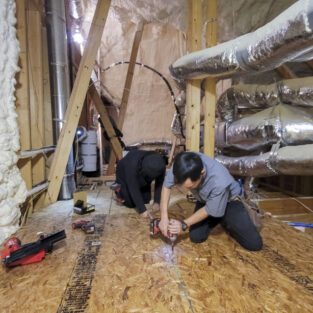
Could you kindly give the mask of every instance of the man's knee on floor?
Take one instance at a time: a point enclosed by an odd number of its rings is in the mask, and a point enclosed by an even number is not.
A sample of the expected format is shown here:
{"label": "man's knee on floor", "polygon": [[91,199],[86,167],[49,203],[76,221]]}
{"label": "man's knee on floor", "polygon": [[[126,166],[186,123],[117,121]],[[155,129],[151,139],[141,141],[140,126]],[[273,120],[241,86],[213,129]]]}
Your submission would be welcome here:
{"label": "man's knee on floor", "polygon": [[206,235],[199,233],[193,232],[189,232],[189,236],[191,241],[194,243],[201,243],[205,241],[208,237],[208,235]]}
{"label": "man's knee on floor", "polygon": [[255,240],[251,240],[246,243],[243,245],[242,246],[246,249],[250,251],[260,251],[262,249],[263,245],[263,241],[261,237],[262,236],[258,236]]}

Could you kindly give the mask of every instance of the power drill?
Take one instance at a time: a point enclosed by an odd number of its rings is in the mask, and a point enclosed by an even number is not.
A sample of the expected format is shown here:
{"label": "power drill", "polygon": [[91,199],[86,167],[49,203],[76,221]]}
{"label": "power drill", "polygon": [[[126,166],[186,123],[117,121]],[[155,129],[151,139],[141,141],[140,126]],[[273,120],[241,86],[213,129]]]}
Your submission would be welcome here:
{"label": "power drill", "polygon": [[[160,231],[159,225],[160,221],[160,219],[159,218],[155,218],[150,220],[150,235],[155,235],[159,233]],[[173,252],[175,240],[176,240],[177,236],[176,234],[171,234],[168,230],[168,236],[171,242],[172,252]]]}

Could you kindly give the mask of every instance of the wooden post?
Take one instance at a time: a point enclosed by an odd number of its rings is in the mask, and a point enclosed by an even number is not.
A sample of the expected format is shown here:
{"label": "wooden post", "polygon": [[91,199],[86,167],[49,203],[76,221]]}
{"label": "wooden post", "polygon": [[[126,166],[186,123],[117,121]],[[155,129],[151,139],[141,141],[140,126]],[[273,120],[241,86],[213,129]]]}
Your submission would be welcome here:
{"label": "wooden post", "polygon": [[[200,139],[200,113],[201,91],[201,80],[192,80],[187,82],[186,97],[186,150],[199,151]],[[201,49],[202,17],[202,0],[189,0],[189,28],[187,41],[188,47],[189,52],[193,52]]]}
{"label": "wooden post", "polygon": [[[42,55],[41,17],[41,6],[36,0],[27,1],[27,23],[28,45],[28,63],[29,69],[30,105],[31,127],[31,148],[34,149],[42,148],[44,145],[44,126],[43,93],[43,78]],[[32,170],[33,184],[37,184],[45,180],[45,160],[43,155],[39,153],[36,157],[32,158]]]}
{"label": "wooden post", "polygon": [[58,196],[63,177],[73,141],[87,91],[96,56],[101,40],[111,1],[109,0],[98,0],[86,45],[80,64],[66,112],[64,125],[61,132],[50,172],[49,179],[50,183],[45,200],[45,204],[47,205],[56,201]]}
{"label": "wooden post", "polygon": [[[134,39],[130,58],[130,62],[128,68],[126,79],[124,87],[123,94],[118,117],[117,127],[122,131],[123,126],[126,113],[129,96],[133,78],[134,70],[138,52],[139,46],[142,36],[144,24],[141,21],[137,26],[137,28]],[[114,173],[114,167],[116,160],[116,156],[111,152],[107,173],[109,175]]]}
{"label": "wooden post", "polygon": [[[204,118],[204,154],[214,158],[215,136],[214,127],[215,129],[215,120],[216,98],[216,78],[207,78],[205,82],[205,95]],[[206,40],[206,47],[211,47],[217,45],[217,0],[207,0],[207,17]]]}

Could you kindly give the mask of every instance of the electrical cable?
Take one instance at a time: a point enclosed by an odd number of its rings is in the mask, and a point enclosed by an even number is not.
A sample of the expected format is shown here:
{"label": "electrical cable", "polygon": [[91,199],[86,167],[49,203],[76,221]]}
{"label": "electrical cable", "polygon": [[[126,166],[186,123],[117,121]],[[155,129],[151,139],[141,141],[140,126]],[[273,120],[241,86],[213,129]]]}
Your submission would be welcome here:
{"label": "electrical cable", "polygon": [[[180,113],[178,108],[176,104],[176,100],[175,95],[171,86],[167,79],[159,72],[153,68],[147,65],[142,63],[136,62],[135,64],[148,69],[160,76],[167,86],[169,90],[175,107],[176,113],[178,117],[179,121],[181,134],[184,139],[185,139],[185,135],[183,133],[183,126]],[[103,69],[99,66],[101,70],[101,72],[104,72],[118,65],[127,64],[131,63],[128,61],[121,61],[113,63],[107,67]]]}

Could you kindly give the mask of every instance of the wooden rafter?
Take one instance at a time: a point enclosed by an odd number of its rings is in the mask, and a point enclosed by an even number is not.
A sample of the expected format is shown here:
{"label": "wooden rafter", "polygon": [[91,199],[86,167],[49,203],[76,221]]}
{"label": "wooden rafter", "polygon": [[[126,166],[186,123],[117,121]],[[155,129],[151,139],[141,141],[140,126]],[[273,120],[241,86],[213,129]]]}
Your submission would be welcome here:
{"label": "wooden rafter", "polygon": [[93,83],[92,82],[89,88],[88,93],[90,95],[93,102],[94,103],[102,121],[104,128],[107,133],[113,148],[114,152],[118,157],[118,158],[122,158],[122,148],[120,143],[117,137],[111,122],[109,118],[109,115],[106,108],[103,103]]}
{"label": "wooden rafter", "polygon": [[[117,125],[120,130],[122,131],[123,126],[125,118],[128,102],[129,97],[132,83],[135,65],[140,44],[142,36],[144,24],[141,21],[137,26],[137,28],[134,39],[129,63],[125,82],[122,99],[120,108],[119,113]],[[116,161],[116,157],[112,152],[110,159],[108,168],[107,173],[109,175],[114,173],[114,166]]]}

